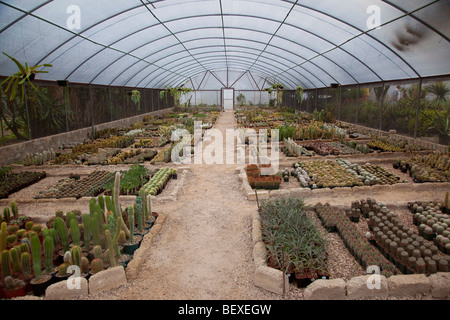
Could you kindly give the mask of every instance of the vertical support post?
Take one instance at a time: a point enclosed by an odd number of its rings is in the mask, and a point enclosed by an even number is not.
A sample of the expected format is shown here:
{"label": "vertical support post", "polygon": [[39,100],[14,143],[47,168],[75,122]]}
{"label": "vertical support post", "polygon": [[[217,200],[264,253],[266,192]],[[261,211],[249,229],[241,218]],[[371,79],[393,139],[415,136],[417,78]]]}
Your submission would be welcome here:
{"label": "vertical support post", "polygon": [[65,110],[66,126],[66,132],[70,131],[69,130],[68,116],[69,110],[69,105],[68,105],[70,100],[69,99],[69,90],[68,83],[67,85],[63,87],[64,103]]}
{"label": "vertical support post", "polygon": [[94,116],[93,107],[94,105],[93,100],[92,87],[93,86],[89,85],[89,104],[91,112],[91,119],[92,133],[92,137],[94,137]]}
{"label": "vertical support post", "polygon": [[112,87],[108,86],[108,97],[110,109],[110,118],[112,122],[113,120],[113,112],[112,103],[111,92],[111,88]]}
{"label": "vertical support post", "polygon": [[32,139],[31,134],[30,121],[29,117],[29,113],[27,99],[26,85],[24,85],[24,99],[26,114],[27,125],[28,133],[28,140],[30,140]]}
{"label": "vertical support post", "polygon": [[319,92],[318,88],[316,88],[315,97],[315,109],[318,109],[318,96]]}
{"label": "vertical support post", "polygon": [[358,84],[357,92],[356,107],[355,117],[355,121],[356,125],[358,123],[358,119],[359,105],[359,101],[360,97],[359,99],[360,91],[360,84]]}
{"label": "vertical support post", "polygon": [[385,83],[383,81],[381,96],[380,112],[379,129],[380,130],[382,130],[383,114],[384,98]]}
{"label": "vertical support post", "polygon": [[338,109],[338,119],[340,122],[341,118],[341,114],[342,100],[342,94],[341,89],[342,91],[340,84],[339,86],[339,90],[338,95],[339,93]]}
{"label": "vertical support post", "polygon": [[417,105],[415,121],[414,134],[414,139],[418,138],[417,137],[418,123],[419,119],[420,105],[421,92],[422,84],[422,78],[420,78],[419,83],[418,94],[417,101]]}

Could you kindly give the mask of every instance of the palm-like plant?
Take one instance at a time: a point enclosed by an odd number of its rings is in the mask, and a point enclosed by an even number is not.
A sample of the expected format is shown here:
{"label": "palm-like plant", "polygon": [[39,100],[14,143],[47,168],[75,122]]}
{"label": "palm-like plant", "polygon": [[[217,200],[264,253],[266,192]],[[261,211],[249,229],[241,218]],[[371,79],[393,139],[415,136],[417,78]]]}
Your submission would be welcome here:
{"label": "palm-like plant", "polygon": [[450,87],[447,86],[444,82],[440,81],[428,85],[425,87],[427,92],[432,94],[436,97],[431,101],[431,105],[440,108],[440,107],[445,105],[448,101],[447,96],[450,92]]}
{"label": "palm-like plant", "polygon": [[19,71],[12,75],[6,78],[0,85],[1,88],[7,83],[6,89],[3,91],[6,93],[10,92],[9,97],[10,101],[15,100],[18,90],[20,90],[21,94],[21,102],[23,102],[25,97],[25,87],[24,85],[27,81],[35,91],[39,90],[33,85],[32,81],[38,73],[48,73],[48,71],[38,69],[42,67],[52,67],[52,64],[47,64],[32,66],[28,66],[28,64],[23,65],[16,59],[3,52],[3,54],[12,60],[16,65],[18,67]]}

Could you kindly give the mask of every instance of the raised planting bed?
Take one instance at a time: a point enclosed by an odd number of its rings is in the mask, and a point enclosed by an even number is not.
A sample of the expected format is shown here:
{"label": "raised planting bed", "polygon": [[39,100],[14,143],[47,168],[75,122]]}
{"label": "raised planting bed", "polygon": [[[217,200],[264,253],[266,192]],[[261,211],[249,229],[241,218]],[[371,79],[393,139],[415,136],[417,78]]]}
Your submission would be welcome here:
{"label": "raised planting bed", "polygon": [[101,139],[92,141],[77,145],[71,148],[69,152],[65,152],[55,157],[55,163],[58,164],[73,164],[71,163],[81,164],[86,161],[85,156],[90,154],[97,153],[100,148],[124,148],[129,146],[134,143],[134,136],[113,136],[106,139]]}
{"label": "raised planting bed", "polygon": [[[106,204],[104,197],[92,198],[87,213],[82,214],[81,211],[58,212],[46,222],[44,227],[29,220],[25,225],[14,225],[3,222],[1,226],[1,233],[7,235],[10,239],[14,238],[16,244],[8,245],[3,248],[3,236],[0,242],[2,246],[2,272],[0,278],[0,295],[6,290],[5,277],[9,276],[24,281],[27,289],[23,292],[37,296],[43,296],[47,287],[56,282],[68,279],[71,274],[69,267],[78,266],[81,272],[80,276],[89,279],[90,276],[116,266],[126,267],[133,259],[135,250],[139,247],[144,235],[148,233],[158,218],[158,214],[151,211],[151,199],[143,195],[137,197],[135,206],[131,206],[116,214],[111,211],[105,212],[101,206]],[[116,205],[120,209],[120,202]]]}
{"label": "raised planting bed", "polygon": [[35,196],[35,199],[50,198],[63,198],[74,197],[78,199],[82,197],[94,197],[101,193],[105,190],[103,186],[114,179],[114,173],[101,170],[96,170],[85,177],[81,179],[77,179],[76,177],[72,178],[61,179],[56,185],[44,191],[39,192],[39,194]]}
{"label": "raised planting bed", "polygon": [[375,265],[381,269],[381,273],[386,276],[392,275],[398,272],[394,265],[386,259],[380,251],[370,243],[368,238],[359,231],[343,210],[336,210],[332,208],[329,203],[324,204],[320,203],[317,203],[314,208],[325,229],[329,232],[337,232],[348,250],[359,264],[365,269],[370,266]]}
{"label": "raised planting bed", "polygon": [[417,226],[419,235],[433,242],[441,252],[450,255],[450,214],[450,207],[448,203],[448,197],[446,203],[440,203],[436,201],[417,201],[409,203],[408,206],[411,209],[413,224]]}
{"label": "raised planting bed", "polygon": [[268,266],[283,271],[290,276],[291,281],[295,279],[299,287],[305,287],[315,279],[319,279],[323,277],[328,278],[329,276],[327,264],[326,240],[318,228],[315,221],[308,215],[308,209],[302,200],[295,198],[284,198],[277,200],[272,200],[264,201],[260,208],[260,215],[262,238],[268,253],[267,260]]}
{"label": "raised planting bed", "polygon": [[46,177],[46,172],[29,172],[5,172],[1,178],[2,182],[0,185],[0,198],[7,198],[10,194],[14,193],[39,181]]}
{"label": "raised planting bed", "polygon": [[411,177],[414,181],[419,183],[426,182],[450,182],[450,156],[437,152],[426,155],[416,154],[406,160],[398,160],[393,163],[393,167],[400,170],[405,173],[408,172]]}
{"label": "raised planting bed", "polygon": [[262,175],[261,172],[262,168],[270,169],[270,165],[263,165],[249,164],[244,169],[246,173],[248,182],[252,189],[266,189],[270,190],[275,189],[273,190],[279,189],[282,179],[281,175],[277,174],[273,175]]}
{"label": "raised planting bed", "polygon": [[[133,164],[129,169],[121,172],[120,187],[119,195],[138,195],[140,190],[149,180],[153,173],[154,173],[158,170],[155,170],[152,172],[141,164]],[[114,187],[114,181],[110,180],[109,182],[103,185],[103,189],[106,190],[104,194],[110,195]]]}
{"label": "raised planting bed", "polygon": [[308,187],[313,189],[320,188],[350,187],[357,186],[369,186],[379,184],[393,184],[401,182],[405,182],[398,177],[392,174],[380,166],[375,166],[368,163],[361,166],[342,158],[338,158],[334,160],[329,159],[323,160],[302,161],[293,164],[291,171],[291,175],[296,177],[302,187]]}
{"label": "raised planting bed", "polygon": [[378,249],[404,274],[419,273],[430,274],[438,272],[448,272],[448,263],[450,263],[450,256],[439,253],[438,247],[431,241],[432,239],[427,236],[428,232],[420,234],[406,226],[397,216],[397,214],[390,210],[384,205],[372,201],[369,207],[364,204],[362,211],[367,218],[369,228],[372,232],[372,236]]}
{"label": "raised planting bed", "polygon": [[162,191],[165,187],[170,179],[171,178],[176,175],[176,169],[166,167],[158,170],[151,178],[141,189],[142,190],[147,194],[153,195],[155,196],[162,192]]}

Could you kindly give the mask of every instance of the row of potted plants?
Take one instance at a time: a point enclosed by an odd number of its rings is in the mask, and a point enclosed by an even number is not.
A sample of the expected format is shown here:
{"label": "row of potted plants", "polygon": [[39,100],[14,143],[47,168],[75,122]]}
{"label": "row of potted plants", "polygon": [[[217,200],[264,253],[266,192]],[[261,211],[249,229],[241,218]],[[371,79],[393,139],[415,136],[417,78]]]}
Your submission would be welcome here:
{"label": "row of potted plants", "polygon": [[78,199],[85,196],[95,197],[105,190],[103,186],[114,179],[114,173],[102,170],[95,170],[87,176],[81,179],[78,175],[72,175],[65,179],[61,179],[57,184],[44,191],[40,191],[35,197],[35,199],[48,198],[61,198],[74,197]]}
{"label": "row of potted plants", "polygon": [[447,272],[450,256],[440,255],[438,247],[434,245],[432,241],[427,240],[428,237],[419,235],[401,221],[396,214],[388,209],[384,204],[374,206],[368,214],[368,224],[369,228],[372,232],[374,242],[381,252],[404,273],[425,273],[429,274],[437,272]]}
{"label": "row of potted plants", "polygon": [[319,230],[314,220],[308,214],[309,209],[305,204],[303,200],[292,197],[283,198],[264,201],[260,207],[260,211],[262,238],[268,253],[267,260],[268,266],[281,270],[287,274],[292,282],[295,279],[299,287],[304,287],[316,279],[324,278],[329,278],[327,259],[328,254],[326,250],[327,242]]}
{"label": "row of potted plants", "polygon": [[[116,172],[114,190],[111,196],[92,198],[89,204],[89,213],[83,214],[79,211],[68,212],[64,215],[62,211],[58,211],[46,224],[45,228],[28,220],[24,229],[2,222],[0,234],[2,277],[0,282],[3,294],[14,286],[21,289],[26,286],[25,292],[30,291],[35,295],[43,295],[47,287],[56,281],[61,281],[71,276],[75,265],[83,277],[89,278],[89,276],[106,268],[121,265],[125,267],[132,258],[134,251],[138,248],[145,233],[149,231],[158,215],[152,211],[151,197],[142,190],[137,197],[134,205],[123,210],[119,201],[120,173]],[[8,246],[7,243],[14,231],[17,238],[17,242]]]}
{"label": "row of potted plants", "polygon": [[418,154],[412,155],[408,160],[398,160],[393,163],[393,167],[400,170],[405,173],[408,172],[415,182],[446,182],[450,181],[450,156],[436,151],[427,155],[422,155]]}
{"label": "row of potted plants", "polygon": [[279,189],[282,179],[281,173],[273,175],[263,175],[260,169],[264,166],[269,170],[270,166],[265,165],[248,164],[244,169],[246,173],[248,182],[252,189],[261,189],[274,190]]}
{"label": "row of potted plants", "polygon": [[333,210],[329,203],[317,203],[314,208],[323,225],[327,230],[329,232],[337,232],[348,250],[365,270],[370,266],[375,265],[381,269],[381,273],[387,277],[388,277],[396,273],[397,271],[393,264],[388,261],[369,241],[367,237],[361,234],[348,217],[342,210]]}
{"label": "row of potted plants", "polygon": [[23,172],[12,172],[9,169],[8,172],[2,175],[2,182],[0,185],[0,198],[7,198],[10,194],[14,193],[39,181],[46,177],[46,171],[38,172],[29,171]]}
{"label": "row of potted plants", "polygon": [[449,210],[448,203],[443,205],[435,201],[426,202],[424,201],[418,201],[409,204],[410,209],[413,215],[413,224],[417,226],[419,234],[428,240],[433,241],[440,251],[450,256],[450,217],[446,212]]}
{"label": "row of potted plants", "polygon": [[164,189],[171,177],[177,178],[177,169],[175,168],[164,167],[159,169],[149,180],[149,181],[142,186],[141,190],[146,193],[150,195],[156,196],[157,194],[161,193],[163,189]]}

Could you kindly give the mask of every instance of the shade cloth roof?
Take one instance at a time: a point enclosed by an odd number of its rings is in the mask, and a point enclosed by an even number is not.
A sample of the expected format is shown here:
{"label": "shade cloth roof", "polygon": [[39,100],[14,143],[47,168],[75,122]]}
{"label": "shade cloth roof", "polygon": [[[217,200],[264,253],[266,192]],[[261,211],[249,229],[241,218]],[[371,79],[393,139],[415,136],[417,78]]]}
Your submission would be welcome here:
{"label": "shade cloth roof", "polygon": [[[261,89],[277,81],[288,89],[328,87],[332,82],[343,85],[444,75],[450,74],[449,25],[450,1],[416,0],[303,0],[299,1],[285,0],[91,0],[2,0],[0,4],[0,49],[20,61],[33,65],[44,63],[52,64],[48,74],[41,75],[44,80],[67,80],[79,83],[150,88],[176,87],[185,84],[196,89],[230,87],[238,89]],[[0,55],[0,75],[9,75],[17,71],[15,64],[4,55]]]}

